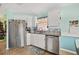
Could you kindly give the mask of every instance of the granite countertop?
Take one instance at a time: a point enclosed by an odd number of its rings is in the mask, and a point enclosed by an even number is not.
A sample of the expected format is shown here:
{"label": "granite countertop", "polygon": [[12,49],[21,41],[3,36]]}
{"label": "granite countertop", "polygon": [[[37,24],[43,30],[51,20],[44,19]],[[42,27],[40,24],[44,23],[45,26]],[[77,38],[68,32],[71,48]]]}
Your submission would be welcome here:
{"label": "granite countertop", "polygon": [[61,34],[57,32],[58,33],[52,32],[35,32],[31,34],[41,34],[49,36],[61,36]]}

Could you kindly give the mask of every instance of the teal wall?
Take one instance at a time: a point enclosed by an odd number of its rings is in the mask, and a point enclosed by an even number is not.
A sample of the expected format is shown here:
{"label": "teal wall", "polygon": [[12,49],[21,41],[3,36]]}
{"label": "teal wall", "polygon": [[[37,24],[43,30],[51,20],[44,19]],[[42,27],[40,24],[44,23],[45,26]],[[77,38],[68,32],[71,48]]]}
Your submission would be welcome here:
{"label": "teal wall", "polygon": [[10,20],[13,19],[18,18],[27,19],[29,17],[33,17],[33,19],[36,15],[24,13],[15,13],[7,9],[5,13],[7,16],[8,21],[10,18]]}
{"label": "teal wall", "polygon": [[79,39],[78,37],[74,37],[66,36],[61,36],[60,39],[61,39],[60,42],[60,47],[68,50],[75,51],[76,53],[75,45],[76,39]]}
{"label": "teal wall", "polygon": [[42,17],[48,16],[48,12],[45,12],[41,13],[38,15],[37,14],[37,18]]}
{"label": "teal wall", "polygon": [[[67,32],[68,34],[69,30],[69,22],[71,19],[72,21],[74,17],[75,18],[79,20],[79,4],[71,4],[73,5],[66,6],[62,8],[60,13],[61,19],[60,28],[61,26],[61,34],[65,32]],[[72,51],[76,51],[75,48],[75,44],[74,43],[75,39],[79,39],[79,38],[66,36],[61,36],[60,39],[60,48],[62,48],[67,49]]]}

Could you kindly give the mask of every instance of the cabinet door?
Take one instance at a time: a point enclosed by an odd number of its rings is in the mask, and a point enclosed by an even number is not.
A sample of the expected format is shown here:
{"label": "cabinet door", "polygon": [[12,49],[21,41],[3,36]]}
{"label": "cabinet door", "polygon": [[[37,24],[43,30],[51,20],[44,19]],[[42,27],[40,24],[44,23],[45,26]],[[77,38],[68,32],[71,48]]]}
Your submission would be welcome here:
{"label": "cabinet door", "polygon": [[41,49],[45,49],[45,35],[38,35],[38,47],[43,48]]}
{"label": "cabinet door", "polygon": [[27,45],[30,45],[31,43],[31,34],[29,33],[27,33],[27,40],[26,38]]}
{"label": "cabinet door", "polygon": [[32,34],[31,37],[31,44],[35,46],[38,46],[38,36],[36,34]]}
{"label": "cabinet door", "polygon": [[34,34],[31,34],[31,45],[34,45],[34,40],[35,42],[34,35]]}
{"label": "cabinet door", "polygon": [[40,48],[45,49],[45,35],[37,34],[32,34],[31,44]]}

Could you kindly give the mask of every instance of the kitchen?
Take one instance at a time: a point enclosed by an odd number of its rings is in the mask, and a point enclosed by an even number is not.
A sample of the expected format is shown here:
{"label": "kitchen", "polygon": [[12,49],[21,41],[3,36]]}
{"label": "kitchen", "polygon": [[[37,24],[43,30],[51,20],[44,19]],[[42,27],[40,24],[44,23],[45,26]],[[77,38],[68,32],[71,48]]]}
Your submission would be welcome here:
{"label": "kitchen", "polygon": [[[48,23],[51,22],[52,19],[49,20],[49,22],[48,22],[48,18],[51,18],[53,16],[49,17],[51,14],[51,13],[50,11],[49,16],[47,14],[42,16],[38,16],[40,15],[33,17],[35,16],[30,15],[32,16],[26,15],[23,15],[23,17],[21,13],[21,15],[15,13],[11,13],[11,14],[7,16],[11,17],[10,16],[14,18],[15,19],[9,19],[9,33],[10,37],[9,35],[10,40],[9,43],[10,47],[9,45],[10,48],[17,47],[24,47],[32,45],[33,46],[39,48],[39,49],[36,50],[35,48],[34,51],[38,53],[41,51],[40,48],[49,52],[51,54],[59,54],[59,37],[60,33],[59,30],[60,32],[58,25],[57,19],[58,20],[57,18],[56,22],[56,26],[55,23],[52,27],[52,23],[50,24]],[[24,18],[24,17],[25,16],[25,19],[27,20],[20,20]],[[57,12],[59,11],[55,12],[55,13],[59,13]],[[59,15],[55,15],[56,17]],[[39,5],[41,4],[36,4]],[[53,40],[51,39],[54,38]],[[50,44],[51,41],[51,46]],[[49,5],[51,5],[50,3]],[[15,22],[15,26],[14,24]],[[19,33],[18,31],[19,29]],[[49,41],[48,39],[49,37]],[[13,41],[14,39],[14,43]],[[54,45],[53,43],[54,41]],[[18,33],[20,34],[17,34]],[[18,43],[15,43],[16,42]]]}
{"label": "kitchen", "polygon": [[[14,55],[22,54],[25,55],[63,55],[67,54],[67,55],[71,54],[69,55],[77,54],[77,49],[75,48],[77,48],[75,44],[74,43],[75,39],[79,39],[78,33],[79,31],[79,21],[75,21],[72,19],[79,20],[78,18],[78,14],[75,14],[78,13],[79,8],[78,7],[79,4],[75,4],[61,3],[22,3],[24,4],[20,3],[16,3],[10,4],[12,3],[5,3],[7,4],[2,4],[1,8],[5,9],[3,14],[7,17],[8,22],[7,23],[7,28],[8,26],[7,34],[6,47],[7,53],[5,54]],[[75,23],[77,27],[74,28],[76,28],[75,30],[77,31],[74,31],[73,23],[74,25]],[[73,31],[72,29],[73,27]],[[78,41],[76,42],[78,43]],[[78,45],[79,45],[79,44],[76,44]],[[76,10],[76,13],[75,12]],[[74,15],[71,15],[72,14]],[[75,34],[76,33],[78,34]]]}

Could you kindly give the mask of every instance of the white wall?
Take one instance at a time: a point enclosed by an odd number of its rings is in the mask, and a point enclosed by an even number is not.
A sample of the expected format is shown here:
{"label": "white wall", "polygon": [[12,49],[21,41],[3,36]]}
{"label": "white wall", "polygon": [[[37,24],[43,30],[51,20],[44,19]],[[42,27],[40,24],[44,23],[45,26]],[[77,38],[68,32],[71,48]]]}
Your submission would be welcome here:
{"label": "white wall", "polygon": [[50,10],[52,11],[48,12],[48,26],[54,26],[59,27],[59,18],[60,10],[58,9],[54,10]]}

